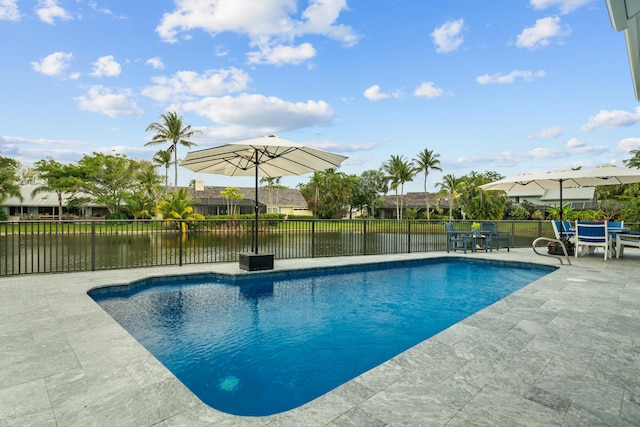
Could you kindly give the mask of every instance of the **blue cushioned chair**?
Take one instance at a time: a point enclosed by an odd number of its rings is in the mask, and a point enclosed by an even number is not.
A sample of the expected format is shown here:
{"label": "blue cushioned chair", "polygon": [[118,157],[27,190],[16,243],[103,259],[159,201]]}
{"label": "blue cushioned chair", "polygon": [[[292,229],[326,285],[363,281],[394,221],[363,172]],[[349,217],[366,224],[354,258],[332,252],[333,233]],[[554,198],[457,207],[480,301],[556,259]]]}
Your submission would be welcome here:
{"label": "blue cushioned chair", "polygon": [[572,229],[570,221],[566,220],[561,221],[553,220],[552,223],[555,235],[557,239],[566,238],[570,240],[570,241],[574,241],[575,235],[575,231]]}
{"label": "blue cushioned chair", "polygon": [[610,256],[611,244],[606,222],[586,222],[576,221],[576,241],[575,256],[577,257],[581,247],[584,249],[589,248],[592,250],[601,246],[604,250],[604,257],[605,261]]}

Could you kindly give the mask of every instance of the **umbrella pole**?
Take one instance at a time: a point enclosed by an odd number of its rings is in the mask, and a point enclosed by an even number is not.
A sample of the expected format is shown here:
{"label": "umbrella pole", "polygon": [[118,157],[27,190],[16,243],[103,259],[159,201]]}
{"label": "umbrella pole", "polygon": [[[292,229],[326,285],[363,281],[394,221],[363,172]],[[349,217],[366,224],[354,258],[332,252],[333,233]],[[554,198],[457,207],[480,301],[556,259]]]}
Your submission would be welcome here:
{"label": "umbrella pole", "polygon": [[560,184],[560,190],[559,194],[560,208],[559,214],[560,222],[562,225],[563,217],[563,180],[561,179],[559,180]]}
{"label": "umbrella pole", "polygon": [[255,152],[255,216],[254,231],[254,235],[252,238],[252,247],[254,248],[255,254],[258,254],[258,227],[259,219],[258,188],[258,166],[259,162],[258,149]]}

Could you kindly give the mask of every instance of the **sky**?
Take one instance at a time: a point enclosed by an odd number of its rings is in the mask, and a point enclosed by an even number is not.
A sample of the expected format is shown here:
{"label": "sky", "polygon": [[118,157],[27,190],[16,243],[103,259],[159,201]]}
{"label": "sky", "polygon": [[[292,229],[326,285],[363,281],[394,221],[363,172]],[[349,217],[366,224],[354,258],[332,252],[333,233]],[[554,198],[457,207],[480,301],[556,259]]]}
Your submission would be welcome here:
{"label": "sky", "polygon": [[[26,166],[49,157],[66,164],[96,152],[116,153],[147,160],[166,145],[144,147],[154,134],[145,130],[165,112],[177,111],[185,123],[203,133],[191,139],[201,149],[271,134],[349,157],[337,171],[359,175],[366,170],[378,169],[395,154],[411,161],[426,148],[440,155],[442,172],[430,171],[427,190],[434,191],[445,173],[458,177],[473,172],[493,171],[503,175],[615,164],[633,156],[629,152],[640,148],[640,104],[635,100],[623,33],[613,30],[604,0],[299,0],[155,0],[151,2],[124,0],[0,0],[0,155],[17,159]],[[253,179],[194,173],[179,167],[179,186],[196,179],[215,186],[253,186]],[[291,188],[309,181],[310,175],[282,178],[281,183]],[[422,173],[405,186],[405,191],[423,191]],[[178,147],[179,159],[191,150]]]}

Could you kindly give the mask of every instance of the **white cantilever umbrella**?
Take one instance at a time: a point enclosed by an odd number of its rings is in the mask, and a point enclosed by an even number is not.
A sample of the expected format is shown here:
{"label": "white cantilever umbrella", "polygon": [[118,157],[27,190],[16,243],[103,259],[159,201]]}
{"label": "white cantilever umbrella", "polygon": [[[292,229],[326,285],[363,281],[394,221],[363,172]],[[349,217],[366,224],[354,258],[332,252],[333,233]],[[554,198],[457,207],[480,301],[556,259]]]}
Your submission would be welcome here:
{"label": "white cantilever umbrella", "polygon": [[255,230],[252,241],[252,249],[258,254],[258,241],[257,237],[258,221],[258,177],[278,177],[296,175],[301,175],[315,171],[336,168],[348,157],[305,146],[306,145],[290,141],[274,135],[271,135],[232,143],[221,146],[190,152],[179,165],[197,172],[234,176],[255,176]]}
{"label": "white cantilever umbrella", "polygon": [[603,165],[594,168],[573,170],[567,170],[543,173],[529,174],[521,174],[506,178],[480,186],[482,190],[501,190],[506,191],[527,189],[531,188],[548,189],[560,188],[560,220],[562,220],[562,192],[563,188],[583,187],[590,187],[602,185],[617,185],[635,183],[640,182],[640,169],[632,169],[610,165]]}

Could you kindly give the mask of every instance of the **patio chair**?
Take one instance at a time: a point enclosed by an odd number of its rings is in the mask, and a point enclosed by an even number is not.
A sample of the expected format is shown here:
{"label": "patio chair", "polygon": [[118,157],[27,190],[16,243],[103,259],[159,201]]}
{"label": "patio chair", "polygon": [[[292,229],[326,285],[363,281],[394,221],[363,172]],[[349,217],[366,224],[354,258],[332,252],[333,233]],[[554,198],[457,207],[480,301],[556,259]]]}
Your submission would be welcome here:
{"label": "patio chair", "polygon": [[555,220],[551,221],[555,237],[559,240],[564,238],[571,241],[575,241],[575,231],[572,229],[570,221],[566,220],[561,221]]}
{"label": "patio chair", "polygon": [[611,242],[606,222],[586,222],[576,221],[575,256],[576,258],[581,251],[589,248],[592,253],[597,247],[602,247],[604,251],[604,260],[606,260],[610,253],[611,247]]}
{"label": "patio chair", "polygon": [[640,233],[616,233],[615,243],[616,249],[616,259],[623,255],[624,246],[630,246],[640,248]]}
{"label": "patio chair", "polygon": [[481,227],[480,230],[482,234],[487,236],[487,245],[492,252],[494,241],[496,250],[499,250],[501,246],[506,248],[509,253],[510,249],[510,233],[507,231],[502,231],[497,229],[497,224],[495,222],[483,221],[480,222]]}
{"label": "patio chair", "polygon": [[458,249],[463,249],[464,253],[467,254],[467,245],[472,242],[472,237],[469,231],[456,231],[452,222],[446,222],[445,226],[447,237],[447,252],[449,253],[452,248],[454,252]]}
{"label": "patio chair", "polygon": [[[624,221],[609,221],[608,224],[608,228],[609,230],[614,229],[622,229],[624,226]],[[616,238],[617,232],[609,231],[612,245],[616,242]]]}

